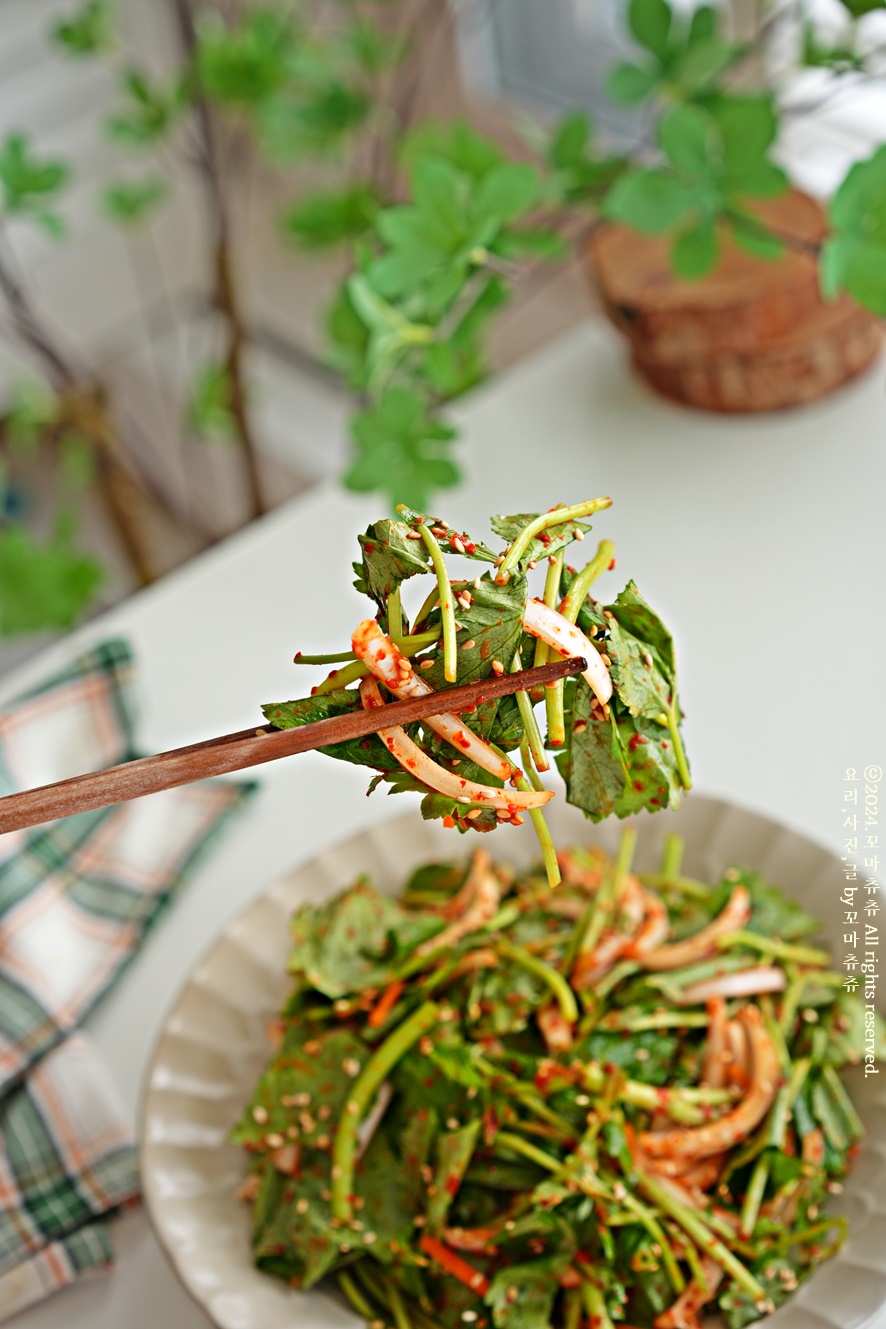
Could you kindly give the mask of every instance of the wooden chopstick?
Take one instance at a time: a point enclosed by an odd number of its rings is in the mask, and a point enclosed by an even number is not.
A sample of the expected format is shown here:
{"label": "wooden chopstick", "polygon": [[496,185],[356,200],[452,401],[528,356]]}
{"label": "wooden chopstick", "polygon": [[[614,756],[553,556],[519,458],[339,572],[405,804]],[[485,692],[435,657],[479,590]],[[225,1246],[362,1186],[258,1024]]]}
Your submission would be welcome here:
{"label": "wooden chopstick", "polygon": [[471,712],[483,701],[546,684],[582,671],[587,663],[578,656],[448,689],[444,692],[392,703],[379,710],[359,711],[286,730],[248,729],[0,798],[0,833],[21,829],[85,811],[115,804],[195,781],[248,768],[291,755],[370,734],[381,728],[407,724],[447,710],[459,713]]}

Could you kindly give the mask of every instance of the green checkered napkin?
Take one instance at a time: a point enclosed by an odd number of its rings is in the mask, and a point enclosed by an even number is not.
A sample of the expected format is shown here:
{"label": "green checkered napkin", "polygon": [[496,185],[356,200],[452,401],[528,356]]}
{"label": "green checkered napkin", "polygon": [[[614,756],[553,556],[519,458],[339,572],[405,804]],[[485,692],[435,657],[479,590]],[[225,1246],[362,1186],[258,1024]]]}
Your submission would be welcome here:
{"label": "green checkered napkin", "polygon": [[[123,969],[220,828],[256,787],[250,782],[215,781],[182,787],[112,808],[70,817],[43,828],[0,836],[0,1319],[112,1261],[106,1216],[138,1196],[133,1136],[109,1073],[79,1025]],[[134,758],[133,658],[126,642],[110,641],[98,646],[0,715],[0,794]]]}

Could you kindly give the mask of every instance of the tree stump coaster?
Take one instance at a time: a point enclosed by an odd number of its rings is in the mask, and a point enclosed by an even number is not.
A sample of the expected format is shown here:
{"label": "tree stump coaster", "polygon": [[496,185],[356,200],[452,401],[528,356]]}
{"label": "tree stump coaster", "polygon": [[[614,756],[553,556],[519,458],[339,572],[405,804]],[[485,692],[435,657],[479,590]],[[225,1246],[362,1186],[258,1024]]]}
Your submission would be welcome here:
{"label": "tree stump coaster", "polygon": [[796,190],[754,207],[761,221],[796,243],[775,260],[755,259],[725,240],[718,269],[695,283],[676,278],[668,264],[668,242],[613,225],[602,228],[591,238],[590,257],[607,315],[627,338],[636,367],[655,388],[669,397],[704,410],[750,412],[781,409],[820,397],[865,369],[878,354],[884,336],[879,321],[846,297],[826,304],[819,293],[816,247],[826,232],[826,220],[819,204]]}

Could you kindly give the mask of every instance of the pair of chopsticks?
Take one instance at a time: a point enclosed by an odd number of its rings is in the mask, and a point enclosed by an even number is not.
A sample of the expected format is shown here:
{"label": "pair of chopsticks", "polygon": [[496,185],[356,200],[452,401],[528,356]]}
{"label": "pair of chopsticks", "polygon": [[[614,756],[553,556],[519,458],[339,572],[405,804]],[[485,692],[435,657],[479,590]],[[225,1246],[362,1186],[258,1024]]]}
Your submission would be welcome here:
{"label": "pair of chopsticks", "polygon": [[584,658],[574,657],[444,690],[444,692],[387,704],[383,709],[360,711],[285,730],[250,729],[226,735],[0,798],[0,834],[129,800],[196,781],[249,768],[302,752],[361,737],[392,726],[409,724],[445,710],[468,714],[484,701],[551,683],[587,668]]}

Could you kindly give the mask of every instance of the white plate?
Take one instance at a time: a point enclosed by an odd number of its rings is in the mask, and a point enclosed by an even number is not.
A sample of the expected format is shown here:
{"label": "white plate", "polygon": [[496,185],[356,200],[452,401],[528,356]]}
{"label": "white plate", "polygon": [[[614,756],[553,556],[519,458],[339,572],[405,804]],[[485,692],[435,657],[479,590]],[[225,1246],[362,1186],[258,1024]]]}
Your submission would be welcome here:
{"label": "white plate", "polygon": [[[243,1152],[226,1141],[269,1051],[263,1029],[282,1001],[290,913],[305,900],[318,901],[342,889],[364,872],[382,889],[397,891],[412,868],[425,860],[461,857],[474,843],[412,813],[350,839],[282,879],[227,928],[195,970],[168,1018],[150,1069],[142,1115],[141,1160],[145,1199],[159,1238],[184,1285],[221,1329],[352,1329],[361,1322],[325,1291],[300,1294],[252,1267],[248,1208],[233,1197],[245,1170]],[[821,847],[767,819],[694,793],[680,810],[637,819],[639,870],[655,870],[665,833],[677,829],[686,839],[684,869],[688,874],[713,881],[731,863],[757,868],[822,918],[836,959],[842,958],[841,863]],[[850,1089],[869,1134],[836,1209],[848,1216],[852,1227],[845,1247],[766,1323],[773,1329],[860,1329],[886,1301],[886,1073],[867,1078],[853,1072]],[[557,844],[597,842],[612,851],[622,830],[619,824],[592,826],[559,799],[549,818]],[[537,846],[528,823],[523,828],[499,830],[492,845],[497,856],[523,867],[538,859]]]}

